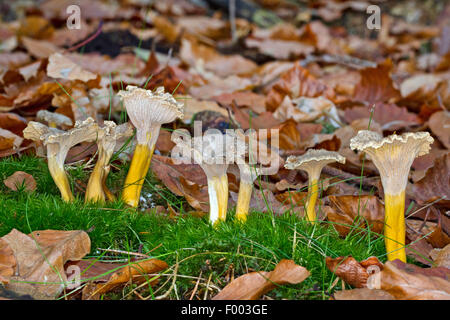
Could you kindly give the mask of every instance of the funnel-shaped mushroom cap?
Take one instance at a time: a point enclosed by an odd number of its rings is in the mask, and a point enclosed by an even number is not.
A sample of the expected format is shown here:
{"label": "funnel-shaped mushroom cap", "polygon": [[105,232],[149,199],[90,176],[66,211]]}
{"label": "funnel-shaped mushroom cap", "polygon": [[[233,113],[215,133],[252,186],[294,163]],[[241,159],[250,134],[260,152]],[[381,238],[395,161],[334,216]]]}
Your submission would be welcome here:
{"label": "funnel-shaped mushroom cap", "polygon": [[98,126],[91,117],[81,122],[77,121],[74,128],[68,131],[51,131],[41,137],[44,142],[44,145],[48,145],[48,157],[55,157],[58,164],[63,165],[68,151],[72,147],[79,143],[86,141],[90,142],[96,140],[98,137]]}
{"label": "funnel-shaped mushroom cap", "polygon": [[[158,87],[155,92],[134,86],[128,85],[126,91],[121,91],[117,94],[123,99],[125,107],[133,125],[137,128],[137,140],[139,144],[145,144],[149,143],[149,138],[148,133],[157,126],[158,128],[163,124],[173,122],[177,118],[183,119],[184,110],[183,103],[176,101],[170,93],[165,93],[163,87]],[[152,135],[152,137],[159,135],[159,131]]]}
{"label": "funnel-shaped mushroom cap", "polygon": [[322,168],[327,165],[334,162],[345,163],[345,158],[336,152],[330,151],[323,149],[315,150],[310,148],[304,155],[298,156],[290,156],[286,159],[285,168],[291,170],[300,169],[308,172],[311,177],[319,178]]}
{"label": "funnel-shaped mushroom cap", "polygon": [[64,131],[54,128],[50,128],[47,126],[39,122],[31,121],[30,121],[27,126],[23,131],[23,135],[25,139],[27,139],[35,141],[41,141],[43,138],[43,136],[51,132],[56,133],[60,132],[61,133]]}
{"label": "funnel-shaped mushroom cap", "polygon": [[108,151],[113,152],[118,141],[123,138],[131,136],[133,134],[133,130],[132,126],[128,123],[126,123],[119,125],[112,121],[104,121],[104,127],[99,128],[99,144],[103,149]]}
{"label": "funnel-shaped mushroom cap", "polygon": [[36,116],[38,120],[47,122],[48,123],[52,123],[58,126],[64,125],[68,126],[72,126],[73,124],[72,120],[68,117],[62,114],[50,112],[46,110],[39,110]]}
{"label": "funnel-shaped mushroom cap", "polygon": [[219,131],[211,130],[207,130],[203,136],[191,138],[189,132],[186,130],[177,130],[175,135],[172,135],[172,141],[176,143],[177,150],[182,152],[175,154],[173,151],[172,155],[176,158],[185,161],[190,161],[199,164],[203,169],[208,177],[221,176],[226,173],[229,162],[234,159],[235,148],[233,143],[228,143],[226,136]]}
{"label": "funnel-shaped mushroom cap", "polygon": [[366,130],[360,130],[356,136],[351,139],[350,144],[350,149],[362,151],[368,154],[370,159],[375,165],[379,171],[385,192],[394,195],[403,191],[406,187],[408,175],[412,163],[416,157],[427,154],[434,140],[428,132],[418,132],[414,133],[410,132],[399,135],[394,134],[384,138],[378,133]]}
{"label": "funnel-shaped mushroom cap", "polygon": [[251,183],[260,175],[268,175],[275,174],[278,170],[280,165],[283,161],[277,152],[263,142],[257,140],[257,133],[253,130],[248,130],[245,134],[239,130],[234,130],[226,133],[230,140],[235,139],[235,161],[239,168],[241,180]]}

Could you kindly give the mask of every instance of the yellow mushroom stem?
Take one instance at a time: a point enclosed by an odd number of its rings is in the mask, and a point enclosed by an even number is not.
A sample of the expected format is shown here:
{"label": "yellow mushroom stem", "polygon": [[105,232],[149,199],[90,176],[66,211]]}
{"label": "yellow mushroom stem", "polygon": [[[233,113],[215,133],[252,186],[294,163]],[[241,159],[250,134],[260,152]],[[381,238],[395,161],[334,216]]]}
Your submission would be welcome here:
{"label": "yellow mushroom stem", "polygon": [[105,173],[105,166],[108,166],[108,160],[105,152],[99,151],[99,157],[92,173],[89,179],[86,191],[85,198],[85,202],[99,202],[97,201],[104,202],[105,200],[105,195],[103,187],[103,182],[106,178]]}
{"label": "yellow mushroom stem", "polygon": [[240,221],[245,222],[247,219],[247,215],[248,215],[251,197],[252,192],[253,188],[253,183],[248,182],[243,180],[241,180],[239,189],[238,198],[236,209],[236,218]]}
{"label": "yellow mushroom stem", "polygon": [[133,207],[137,207],[139,203],[141,190],[150,165],[155,146],[149,147],[148,144],[138,144],[136,147],[127,176],[125,180],[124,188],[122,196],[124,202]]}
{"label": "yellow mushroom stem", "polygon": [[48,122],[48,126],[51,128],[57,128],[57,126],[55,122]]}
{"label": "yellow mushroom stem", "polygon": [[318,184],[318,179],[314,178],[310,178],[309,180],[308,187],[308,193],[306,205],[306,217],[307,221],[314,223],[316,220],[316,216],[315,207],[318,196],[319,191]]}
{"label": "yellow mushroom stem", "polygon": [[67,176],[64,170],[64,167],[59,165],[54,157],[48,157],[48,167],[51,175],[54,181],[61,193],[62,198],[65,202],[69,202],[74,199]]}
{"label": "yellow mushroom stem", "polygon": [[385,194],[385,228],[384,230],[386,250],[389,262],[390,261],[398,259],[406,263],[405,239],[405,220],[404,216],[405,202],[405,192],[404,190],[397,195]]}
{"label": "yellow mushroom stem", "polygon": [[228,200],[228,179],[226,174],[219,177],[215,176],[208,178],[208,189],[210,204],[210,219],[211,223],[215,224],[221,221],[225,221],[226,219]]}
{"label": "yellow mushroom stem", "polygon": [[108,175],[110,171],[110,165],[106,165],[108,166],[104,166],[104,170],[102,182],[102,187],[106,197],[109,201],[115,201],[116,199],[115,195],[110,191],[106,184],[106,182]]}

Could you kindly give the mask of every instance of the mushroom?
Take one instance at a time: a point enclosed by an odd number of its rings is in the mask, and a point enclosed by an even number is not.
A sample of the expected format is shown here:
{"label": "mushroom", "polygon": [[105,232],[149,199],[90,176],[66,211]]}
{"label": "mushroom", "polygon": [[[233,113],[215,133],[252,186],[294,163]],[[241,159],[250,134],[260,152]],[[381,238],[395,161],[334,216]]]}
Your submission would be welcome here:
{"label": "mushroom", "polygon": [[86,202],[91,201],[105,201],[105,196],[111,201],[116,199],[106,186],[106,180],[110,170],[110,167],[109,163],[115,150],[118,140],[122,138],[131,136],[133,132],[131,125],[127,123],[121,125],[117,125],[112,121],[104,121],[104,127],[98,128],[98,137],[97,141],[98,151],[98,159],[89,179],[86,191],[85,200]]}
{"label": "mushroom", "polygon": [[42,124],[35,122],[30,122],[24,131],[24,135],[31,139],[36,139],[39,133],[41,133],[39,140],[43,141],[47,148],[47,153],[48,165],[50,173],[61,193],[63,200],[67,202],[73,200],[73,195],[71,191],[69,183],[64,167],[65,159],[70,148],[83,141],[94,141],[97,137],[97,125],[92,118],[89,118],[82,122],[76,122],[75,127],[69,131],[65,131],[53,128],[49,128]]}
{"label": "mushroom", "polygon": [[[268,175],[276,173],[282,160],[278,154],[261,142],[258,141],[254,130],[248,130],[246,134],[243,134],[242,130],[237,130],[226,133],[236,139],[236,163],[239,167],[240,183],[237,203],[236,208],[236,218],[240,221],[244,222],[247,220],[254,181],[261,175]],[[248,162],[245,160],[248,155]],[[269,166],[262,166],[264,165],[271,165]]]}
{"label": "mushroom", "polygon": [[125,182],[122,198],[128,205],[135,207],[138,205],[141,191],[145,177],[146,177],[159,133],[162,124],[173,122],[178,118],[183,119],[183,104],[176,101],[172,95],[164,92],[164,87],[157,88],[155,92],[129,85],[126,91],[121,90],[118,95],[122,98],[129,117],[136,130],[137,143],[128,173]]}
{"label": "mushroom", "polygon": [[68,117],[62,114],[50,112],[46,110],[42,110],[38,111],[36,116],[37,120],[47,122],[50,128],[55,128],[60,127],[63,125],[71,127],[73,124],[72,120]]}
{"label": "mushroom", "polygon": [[285,168],[291,170],[300,169],[306,171],[308,174],[308,191],[306,207],[306,216],[308,221],[312,222],[316,221],[315,205],[318,197],[319,190],[318,185],[322,169],[327,165],[334,162],[345,163],[345,158],[336,152],[320,149],[319,150],[309,149],[303,156],[289,156],[286,161]]}
{"label": "mushroom", "polygon": [[55,128],[50,128],[47,126],[39,122],[31,121],[30,121],[27,126],[23,131],[23,134],[24,138],[31,140],[35,142],[36,154],[40,157],[45,157],[45,153],[43,148],[43,144],[41,138],[44,135],[50,132],[51,131],[56,133],[61,131]]}
{"label": "mushroom", "polygon": [[184,129],[177,129],[174,133],[171,138],[176,145],[172,151],[172,158],[179,160],[194,160],[204,171],[207,177],[210,209],[209,221],[214,225],[220,221],[226,221],[228,198],[228,183],[227,170],[228,166],[227,159],[233,159],[234,149],[234,145],[226,142],[226,136],[216,129],[208,129],[203,136],[195,137],[191,139],[188,131]]}
{"label": "mushroom", "polygon": [[369,157],[379,171],[384,191],[385,209],[385,226],[384,230],[386,251],[389,260],[399,259],[406,263],[405,240],[405,221],[404,217],[405,197],[405,191],[410,168],[415,158],[427,154],[434,140],[428,132],[404,133],[401,135],[392,134],[384,139],[381,134],[371,131],[365,130],[360,130],[357,135],[350,140],[350,148],[365,152]]}

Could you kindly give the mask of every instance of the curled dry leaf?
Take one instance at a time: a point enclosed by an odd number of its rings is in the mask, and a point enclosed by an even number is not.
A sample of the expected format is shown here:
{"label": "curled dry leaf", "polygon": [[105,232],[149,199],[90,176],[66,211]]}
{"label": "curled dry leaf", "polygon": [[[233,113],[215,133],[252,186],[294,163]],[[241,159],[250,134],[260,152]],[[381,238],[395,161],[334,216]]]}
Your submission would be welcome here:
{"label": "curled dry leaf", "polygon": [[27,125],[27,120],[24,118],[14,113],[0,113],[0,128],[8,130],[17,135],[21,136],[22,134],[23,128],[24,130]]}
{"label": "curled dry leaf", "polygon": [[371,275],[368,280],[368,285],[370,288],[379,289],[386,291],[392,295],[397,299],[402,300],[450,300],[450,269],[442,267],[432,268],[421,268],[414,265],[404,263],[399,260],[386,262],[382,271]]}
{"label": "curled dry leaf", "polygon": [[334,273],[340,278],[344,280],[348,284],[354,287],[359,288],[365,288],[367,285],[367,281],[371,273],[376,273],[383,269],[383,264],[375,257],[370,257],[363,261],[359,262],[351,256],[347,257],[339,257],[334,259],[330,257],[326,257],[326,264],[328,269]]}
{"label": "curled dry leaf", "polygon": [[[70,262],[65,265],[66,273],[70,273],[71,266],[77,266],[81,271],[81,281],[89,281],[82,289],[82,300],[99,300],[103,294],[116,290],[123,287],[127,284],[140,284],[151,279],[154,274],[166,269],[168,266],[166,262],[156,259],[146,259],[144,260],[132,261],[128,264],[116,263],[104,263],[93,260],[86,260],[75,262]],[[152,285],[156,284],[157,280],[154,280],[149,283]],[[96,280],[87,280],[92,278]]]}
{"label": "curled dry leaf", "polygon": [[307,269],[298,265],[297,266],[293,260],[282,259],[277,265],[273,271],[269,272],[264,271],[260,272],[252,272],[239,277],[234,280],[230,283],[212,299],[215,300],[259,300],[263,295],[279,286],[290,284],[298,284],[305,280],[310,274]]}
{"label": "curled dry leaf", "polygon": [[154,154],[151,165],[151,169],[167,188],[177,195],[180,196],[184,196],[190,205],[196,209],[207,212],[209,209],[209,200],[206,176],[200,166],[196,164],[175,164],[171,158],[155,155]]}
{"label": "curled dry leaf", "polygon": [[315,97],[322,96],[331,100],[334,96],[334,91],[312,75],[297,62],[292,68],[285,72],[283,74],[277,82],[273,85],[271,90],[270,90],[266,99],[266,106],[269,111],[274,111],[280,106],[285,96],[289,96],[291,99],[299,97]]}
{"label": "curled dry leaf", "polygon": [[328,198],[330,207],[326,209],[327,219],[332,222],[334,227],[341,236],[345,236],[352,230],[352,226],[356,225],[358,227],[365,228],[369,227],[372,232],[381,233],[384,225],[384,208],[382,204],[376,196],[368,195],[355,196],[353,195],[346,195],[338,196],[330,195]]}
{"label": "curled dry leaf", "polygon": [[16,172],[7,178],[3,181],[6,186],[10,189],[14,191],[21,190],[23,186],[26,192],[27,191],[32,191],[36,190],[36,182],[32,175],[29,174],[23,171],[16,171]]}
{"label": "curled dry leaf", "polygon": [[11,131],[0,128],[0,150],[15,149],[19,147],[22,143],[24,139],[21,137],[11,132]]}
{"label": "curled dry leaf", "polygon": [[[74,231],[65,231],[53,230],[35,231],[28,235],[22,233],[15,229],[0,239],[9,246],[16,260],[15,275],[8,277],[9,283],[5,288],[20,294],[28,294],[37,299],[53,299],[61,293],[67,280],[64,270],[64,264],[71,259],[73,261],[82,259],[86,254],[90,252],[90,239],[86,232],[80,230]],[[2,257],[0,260],[6,259],[9,257]]]}

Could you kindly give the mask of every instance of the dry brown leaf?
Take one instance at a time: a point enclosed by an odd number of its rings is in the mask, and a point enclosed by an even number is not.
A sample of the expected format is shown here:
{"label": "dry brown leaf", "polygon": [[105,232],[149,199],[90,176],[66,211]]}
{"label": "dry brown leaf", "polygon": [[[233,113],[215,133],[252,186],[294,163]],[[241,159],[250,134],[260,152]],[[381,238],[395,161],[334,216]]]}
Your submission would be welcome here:
{"label": "dry brown leaf", "polygon": [[440,142],[448,149],[450,149],[450,112],[446,111],[441,111],[433,113],[428,121],[428,125],[434,135],[438,137]]}
{"label": "dry brown leaf", "polygon": [[393,86],[393,82],[390,76],[392,68],[392,62],[388,60],[373,68],[370,67],[360,70],[361,80],[356,86],[354,92],[354,99],[361,102],[371,105],[376,102],[388,102],[400,98],[400,92]]}
{"label": "dry brown leaf", "polygon": [[22,143],[24,139],[22,137],[18,136],[11,132],[11,131],[0,128],[0,150],[16,149],[19,148]]}
{"label": "dry brown leaf", "polygon": [[263,295],[279,286],[290,284],[298,284],[305,280],[310,274],[308,270],[298,265],[297,266],[293,260],[282,259],[277,265],[273,271],[269,272],[254,272],[246,274],[237,278],[230,283],[220,292],[212,300],[259,300]]}
{"label": "dry brown leaf", "polygon": [[195,43],[183,38],[180,51],[180,57],[185,63],[194,68],[198,69],[202,69],[213,73],[219,77],[223,78],[234,75],[248,74],[256,70],[257,66],[254,62],[239,55],[221,55],[212,48],[196,43]]}
{"label": "dry brown leaf", "polygon": [[89,71],[83,69],[78,65],[60,53],[55,53],[49,56],[49,62],[47,66],[47,75],[52,78],[60,79],[73,80],[79,80],[85,82],[96,79],[98,76]]}
{"label": "dry brown leaf", "polygon": [[448,208],[450,205],[450,153],[436,159],[433,166],[427,169],[425,176],[420,180],[413,184],[412,189],[412,198],[416,200],[420,204],[430,202],[442,198],[437,204],[444,206]]}
{"label": "dry brown leaf", "polygon": [[178,196],[184,196],[190,205],[196,209],[201,210],[205,212],[209,212],[209,200],[206,176],[204,172],[198,164],[174,164],[172,158],[154,155],[152,160],[151,169],[155,174],[163,183],[170,190]]}
{"label": "dry brown leaf", "polygon": [[450,269],[442,267],[423,269],[414,265],[404,263],[398,260],[386,262],[382,271],[374,274],[369,277],[368,282],[370,287],[386,291],[399,300],[450,300],[450,283],[449,279],[450,273]]}
{"label": "dry brown leaf", "polygon": [[216,102],[208,100],[198,100],[189,96],[177,96],[176,98],[184,103],[184,116],[183,121],[186,123],[190,123],[194,115],[199,112],[204,111],[213,111],[218,113],[228,118],[228,114],[227,110],[219,106]]}
{"label": "dry brown leaf", "polygon": [[334,259],[330,257],[326,257],[326,264],[328,269],[334,273],[340,278],[344,280],[348,284],[354,287],[359,288],[365,288],[369,277],[372,272],[377,272],[383,269],[383,264],[375,257],[370,257],[363,261],[359,262],[351,256],[347,257],[339,257]]}
{"label": "dry brown leaf", "polygon": [[273,85],[266,99],[266,106],[269,111],[273,111],[276,110],[283,100],[286,95],[290,97],[291,99],[299,97],[314,97],[323,96],[328,99],[332,99],[334,96],[334,91],[312,75],[297,62],[294,67],[283,73],[279,80]]}
{"label": "dry brown leaf", "polygon": [[82,231],[65,231],[53,230],[35,231],[28,235],[23,234],[14,228],[10,233],[1,238],[11,249],[15,257],[17,266],[15,274],[9,278],[9,283],[5,288],[21,294],[28,294],[37,299],[53,299],[59,295],[67,282],[67,278],[64,269],[64,264],[70,260],[79,260],[90,252],[90,239],[86,232]]}
{"label": "dry brown leaf", "polygon": [[450,269],[450,244],[448,244],[442,249],[435,249],[432,251],[437,250],[439,250],[433,260],[436,267],[444,267]]}
{"label": "dry brown leaf", "polygon": [[22,186],[23,186],[25,191],[32,191],[36,190],[36,182],[33,176],[23,171],[16,171],[16,172],[7,178],[3,181],[6,186],[13,191],[22,190]]}
{"label": "dry brown leaf", "polygon": [[266,111],[265,106],[265,96],[249,91],[244,91],[240,92],[225,93],[217,96],[212,97],[211,99],[219,103],[227,105],[231,105],[234,100],[239,108],[243,108],[241,107],[246,107],[259,114]]}
{"label": "dry brown leaf", "polygon": [[21,40],[26,49],[29,53],[31,55],[38,59],[43,59],[47,58],[54,53],[60,51],[60,49],[56,46],[50,42],[41,40],[37,40],[25,37],[24,36]]}
{"label": "dry brown leaf", "polygon": [[411,109],[414,107],[419,108],[422,104],[426,103],[431,106],[438,107],[440,106],[439,95],[443,105],[449,105],[450,101],[450,80],[447,74],[422,74],[418,75],[415,75],[402,82],[400,86],[400,92],[405,104]]}
{"label": "dry brown leaf", "polygon": [[394,296],[387,292],[382,290],[377,289],[361,288],[356,289],[336,291],[333,295],[336,300],[395,300]]}
{"label": "dry brown leaf", "polygon": [[[83,277],[79,280],[96,277],[105,273],[107,274],[98,279],[89,281],[82,291],[82,300],[99,300],[103,294],[111,292],[131,283],[136,284],[140,284],[152,278],[149,274],[154,274],[164,270],[168,267],[167,263],[161,260],[155,259],[146,259],[144,260],[133,261],[127,264],[109,263],[103,263],[96,261],[88,260],[80,261],[76,263],[70,263],[66,265],[66,270],[70,265],[75,265],[79,267],[83,275]],[[111,271],[120,267],[122,267],[119,270],[112,272]],[[150,283],[153,285],[158,281],[154,280]]]}
{"label": "dry brown leaf", "polygon": [[346,109],[344,113],[344,119],[349,123],[358,119],[372,117],[373,120],[381,125],[383,130],[394,131],[405,127],[417,125],[421,123],[420,118],[416,114],[408,112],[407,108],[398,106],[394,104],[382,103],[374,103],[375,107],[372,114],[372,105],[370,106],[355,107]]}
{"label": "dry brown leaf", "polygon": [[356,222],[358,227],[367,228],[367,224],[369,225],[372,232],[381,233],[384,226],[384,208],[382,204],[376,196],[366,195],[357,196],[351,195],[334,196],[330,195],[328,199],[330,203],[330,208],[326,210],[328,220],[333,223],[334,228],[338,231],[341,236],[346,236],[351,230],[351,228]]}

